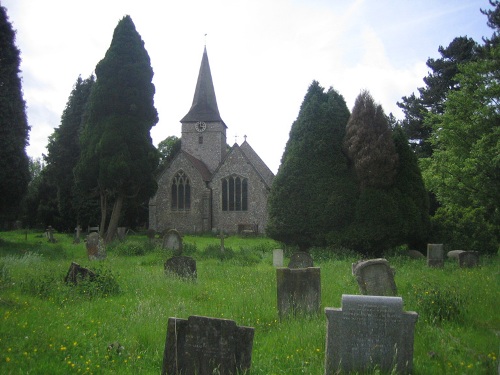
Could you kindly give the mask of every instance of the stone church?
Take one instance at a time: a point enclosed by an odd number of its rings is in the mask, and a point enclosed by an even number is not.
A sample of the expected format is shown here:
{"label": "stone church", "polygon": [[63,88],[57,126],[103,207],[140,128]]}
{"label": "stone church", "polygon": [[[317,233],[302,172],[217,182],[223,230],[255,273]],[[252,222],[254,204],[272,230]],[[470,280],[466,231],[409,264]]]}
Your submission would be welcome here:
{"label": "stone church", "polygon": [[205,47],[202,59],[192,105],[188,112],[181,120],[181,150],[159,175],[157,193],[149,202],[149,228],[161,232],[170,229],[176,229],[183,233],[197,233],[223,230],[227,233],[251,232],[263,235],[268,219],[267,202],[274,175],[245,139],[241,145],[235,144],[230,148],[226,143],[226,125],[219,114],[207,53]]}

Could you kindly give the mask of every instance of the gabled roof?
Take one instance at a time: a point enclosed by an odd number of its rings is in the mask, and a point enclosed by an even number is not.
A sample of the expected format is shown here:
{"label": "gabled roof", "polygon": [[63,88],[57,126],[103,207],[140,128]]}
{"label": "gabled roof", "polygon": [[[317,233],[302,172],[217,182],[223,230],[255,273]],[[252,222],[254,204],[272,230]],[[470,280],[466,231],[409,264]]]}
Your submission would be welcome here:
{"label": "gabled roof", "polygon": [[257,171],[262,177],[268,186],[271,186],[274,178],[274,174],[273,173],[264,162],[253,149],[246,140],[241,144],[240,148],[252,164]]}
{"label": "gabled roof", "polygon": [[212,175],[205,163],[188,153],[184,151],[181,151],[182,153],[186,158],[199,172],[201,176],[204,181],[210,181],[212,176]]}
{"label": "gabled roof", "polygon": [[207,52],[205,47],[202,59],[192,105],[189,111],[181,120],[181,122],[213,121],[219,121],[224,123],[219,113],[208,59]]}

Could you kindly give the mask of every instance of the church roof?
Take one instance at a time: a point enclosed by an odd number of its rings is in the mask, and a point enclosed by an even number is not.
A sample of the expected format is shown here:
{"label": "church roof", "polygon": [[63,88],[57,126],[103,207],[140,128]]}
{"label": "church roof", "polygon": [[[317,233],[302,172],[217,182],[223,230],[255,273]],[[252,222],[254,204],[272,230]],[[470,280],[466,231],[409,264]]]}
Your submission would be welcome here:
{"label": "church roof", "polygon": [[269,187],[271,186],[274,178],[274,174],[273,173],[259,156],[250,145],[246,140],[241,144],[240,148],[244,153],[249,160],[257,171],[261,176]]}
{"label": "church roof", "polygon": [[205,47],[202,59],[192,105],[189,111],[181,120],[181,122],[212,121],[218,121],[223,122],[219,112],[209,64],[206,48]]}
{"label": "church roof", "polygon": [[212,175],[205,163],[188,153],[184,151],[181,151],[186,158],[198,171],[202,177],[203,181],[210,181],[212,176]]}

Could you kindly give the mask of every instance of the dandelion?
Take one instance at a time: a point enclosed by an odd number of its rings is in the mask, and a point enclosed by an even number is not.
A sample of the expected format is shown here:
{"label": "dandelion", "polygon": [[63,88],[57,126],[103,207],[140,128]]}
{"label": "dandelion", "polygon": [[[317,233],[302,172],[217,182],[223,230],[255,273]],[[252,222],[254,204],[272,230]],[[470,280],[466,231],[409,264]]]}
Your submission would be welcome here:
{"label": "dandelion", "polygon": [[11,361],[10,357],[6,357],[6,362],[10,362]]}
{"label": "dandelion", "polygon": [[140,359],[142,357],[139,355],[138,354],[137,359]]}
{"label": "dandelion", "polygon": [[60,351],[64,351],[68,349],[64,346],[62,345],[61,344]]}

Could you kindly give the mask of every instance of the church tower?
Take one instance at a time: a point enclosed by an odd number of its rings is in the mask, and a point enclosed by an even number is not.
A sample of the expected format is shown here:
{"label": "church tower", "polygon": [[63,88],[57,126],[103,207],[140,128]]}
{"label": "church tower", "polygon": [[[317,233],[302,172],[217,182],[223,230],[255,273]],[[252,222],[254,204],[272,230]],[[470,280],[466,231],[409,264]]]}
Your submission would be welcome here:
{"label": "church tower", "polygon": [[202,59],[192,105],[188,113],[180,121],[182,125],[181,149],[186,152],[205,163],[211,173],[218,167],[225,156],[226,152],[226,126],[219,113],[206,48],[205,46]]}

